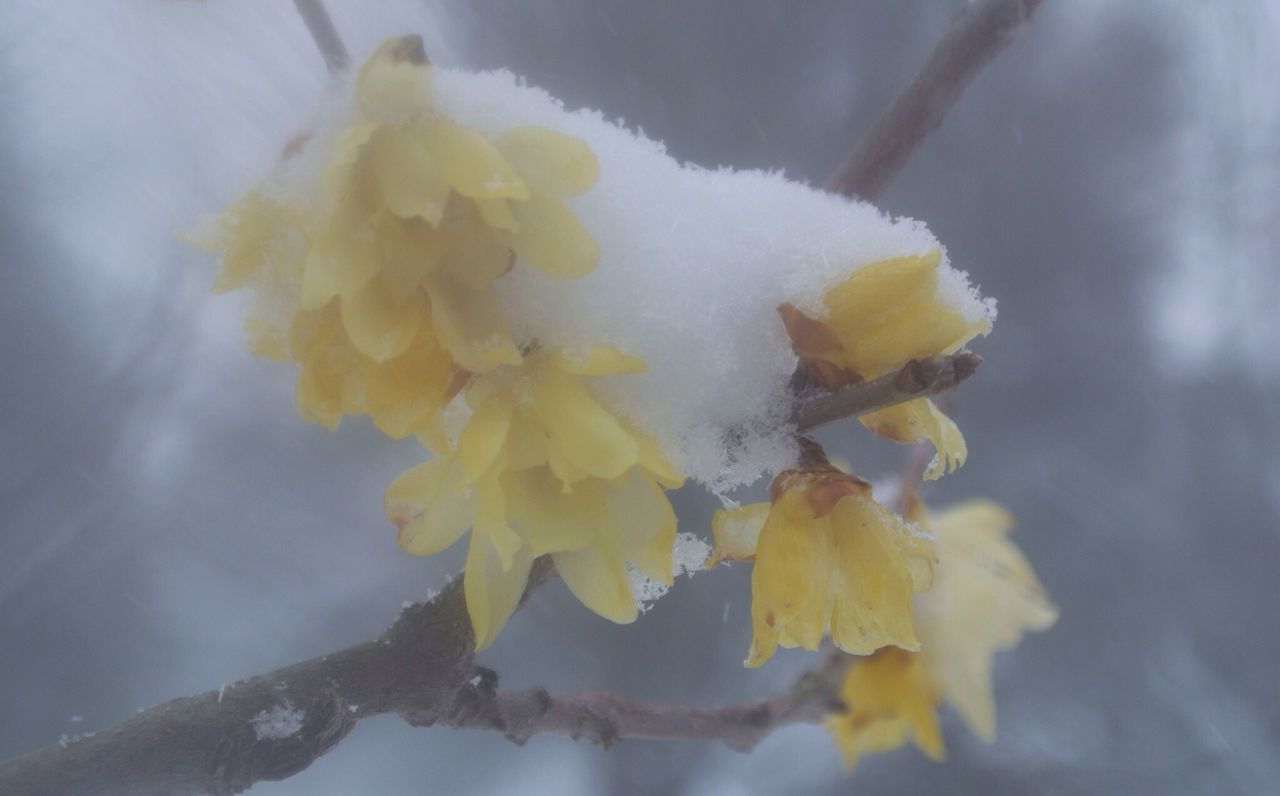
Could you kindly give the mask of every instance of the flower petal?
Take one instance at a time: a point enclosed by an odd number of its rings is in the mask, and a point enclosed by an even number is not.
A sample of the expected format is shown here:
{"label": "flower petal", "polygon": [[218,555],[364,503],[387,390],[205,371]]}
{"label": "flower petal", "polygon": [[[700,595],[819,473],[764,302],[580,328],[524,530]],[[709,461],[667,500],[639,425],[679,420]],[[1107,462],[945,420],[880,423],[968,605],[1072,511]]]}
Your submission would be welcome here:
{"label": "flower petal", "polygon": [[565,373],[584,376],[643,373],[647,368],[643,359],[623,353],[615,347],[606,345],[588,345],[572,347],[559,347],[547,353],[547,361]]}
{"label": "flower petal", "polygon": [[921,647],[913,626],[913,578],[892,537],[893,530],[880,525],[881,518],[868,509],[869,498],[852,496],[837,503],[831,514],[834,532],[836,568],[830,624],[832,638],[837,647],[852,654],[865,655],[889,644],[905,650],[917,650]]}
{"label": "flower petal", "polygon": [[967,447],[963,435],[953,421],[944,414],[927,398],[920,398],[859,416],[860,422],[873,432],[902,443],[908,443],[927,439],[935,446],[936,454],[923,475],[926,480],[933,480],[962,466],[967,457]]}
{"label": "flower petal", "polygon": [[677,529],[677,518],[665,493],[655,481],[634,470],[608,485],[608,494],[615,520],[619,529],[623,554],[628,562],[651,579],[668,586],[673,583],[673,550]]}
{"label": "flower petal", "polygon": [[779,643],[815,650],[820,642],[825,625],[831,551],[829,519],[815,520],[802,493],[788,490],[775,502],[759,534],[752,574],[752,602],[751,609],[753,636],[745,666],[758,667],[768,660]]}
{"label": "flower petal", "polygon": [[374,424],[387,435],[397,439],[420,430],[429,419],[440,411],[447,397],[446,392],[454,376],[454,365],[451,358],[437,343],[430,329],[423,327],[407,350],[401,355],[368,370],[365,385],[365,409]]}
{"label": "flower petal", "polygon": [[518,256],[551,276],[562,278],[578,278],[591,272],[596,266],[599,256],[599,249],[595,241],[577,218],[560,200],[538,192],[533,192],[526,201],[514,203],[511,209],[520,225],[512,239],[512,247]]}
{"label": "flower petal", "polygon": [[713,544],[713,553],[705,566],[710,567],[724,561],[752,560],[755,556],[759,536],[770,510],[770,503],[766,501],[725,509],[717,509],[712,516],[711,525]]}
{"label": "flower petal", "polygon": [[354,295],[376,275],[382,266],[370,218],[355,199],[342,204],[316,236],[307,255],[302,279],[300,303],[303,309],[318,309],[330,301],[334,296],[349,297]]}
{"label": "flower petal", "polygon": [[505,395],[495,395],[473,407],[473,411],[459,434],[457,444],[458,457],[464,480],[468,483],[474,482],[489,469],[503,451],[512,422],[513,409],[510,399]]}
{"label": "flower petal", "polygon": [[523,360],[518,349],[508,333],[498,299],[492,293],[467,289],[442,274],[436,274],[427,280],[427,289],[431,299],[431,316],[433,327],[440,342],[464,369],[477,373],[488,371],[502,365],[517,365]]}
{"label": "flower petal", "polygon": [[507,475],[507,480],[513,523],[534,555],[562,552],[581,549],[591,544],[609,520],[605,496],[599,484],[588,481],[570,493],[564,493],[558,481],[548,468],[537,467]]}
{"label": "flower petal", "polygon": [[433,226],[439,226],[444,215],[451,188],[437,154],[431,150],[431,142],[422,127],[387,126],[380,128],[370,148],[372,167],[388,209],[397,216],[404,218],[420,217]]}
{"label": "flower petal", "polygon": [[446,235],[446,250],[444,265],[446,273],[460,284],[475,290],[485,290],[496,279],[510,270],[516,258],[510,247],[510,233],[489,226],[472,200],[454,200],[450,204],[442,230]]}
{"label": "flower petal", "polygon": [[597,402],[578,378],[549,367],[540,368],[532,384],[534,410],[546,429],[551,443],[568,461],[588,474],[607,479],[617,478],[639,460],[639,445],[613,415]]}
{"label": "flower petal", "polygon": [[535,126],[520,126],[505,131],[494,141],[508,160],[536,189],[551,196],[564,197],[582,193],[595,183],[598,173],[598,162],[593,152],[583,140],[547,128]]}
{"label": "flower petal", "polygon": [[439,164],[445,179],[454,190],[467,197],[492,199],[496,198],[527,199],[530,192],[523,179],[509,164],[498,149],[481,135],[444,118],[437,116],[423,126],[422,133],[427,145]]}
{"label": "flower petal", "polygon": [[352,297],[340,301],[340,310],[344,328],[354,347],[375,362],[381,363],[403,354],[418,336],[419,328],[427,319],[427,298],[421,294],[406,299],[398,297],[382,278],[374,278]]}
{"label": "flower petal", "polygon": [[403,472],[388,486],[384,494],[384,513],[399,529],[397,544],[408,553],[415,555],[430,555],[451,546],[469,527],[475,510],[475,501],[469,492],[463,491],[459,482],[456,464],[450,457],[430,459]]}
{"label": "flower petal", "polygon": [[527,584],[533,558],[524,551],[516,551],[509,567],[504,568],[486,536],[473,533],[466,561],[464,579],[464,592],[478,652],[491,644],[517,606]]}
{"label": "flower petal", "polygon": [[625,624],[634,621],[639,613],[621,553],[613,543],[600,539],[597,543],[578,551],[552,554],[557,570],[573,594],[592,611],[616,623]]}
{"label": "flower petal", "polygon": [[504,571],[512,566],[523,546],[523,540],[508,523],[506,492],[502,477],[501,465],[491,469],[475,482],[476,508],[473,524],[473,535],[486,536]]}
{"label": "flower petal", "polygon": [[431,73],[420,36],[409,35],[390,38],[384,41],[362,65],[357,76],[355,94],[356,104],[362,114],[373,119],[399,121],[424,111],[429,104],[431,93]]}

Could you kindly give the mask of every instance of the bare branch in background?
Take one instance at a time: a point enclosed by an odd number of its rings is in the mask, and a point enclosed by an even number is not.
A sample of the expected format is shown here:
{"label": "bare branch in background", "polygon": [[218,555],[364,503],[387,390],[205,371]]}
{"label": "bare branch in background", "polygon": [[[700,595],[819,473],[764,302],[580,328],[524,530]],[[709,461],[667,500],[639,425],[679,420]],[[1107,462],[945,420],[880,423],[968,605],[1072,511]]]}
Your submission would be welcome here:
{"label": "bare branch in background", "polygon": [[331,20],[322,0],[294,0],[295,7],[305,23],[323,58],[330,74],[335,74],[344,70],[349,64],[350,60],[348,52]]}
{"label": "bare branch in background", "polygon": [[977,0],[968,4],[954,18],[921,70],[890,104],[823,186],[827,191],[872,200],[879,197],[923,140],[938,127],[946,113],[970,81],[1012,38],[1043,0]]}
{"label": "bare branch in background", "polygon": [[[497,692],[496,675],[474,663],[474,644],[460,577],[455,577],[438,596],[409,608],[377,639],[191,697],[165,702],[104,730],[80,735],[0,763],[0,792],[37,796],[90,793],[100,796],[205,793],[220,796],[242,792],[257,781],[284,779],[302,770],[339,743],[362,717],[398,712],[409,724],[498,729],[517,742],[537,733],[555,733],[607,745],[617,739],[719,740],[746,750],[778,726],[818,720],[836,706],[836,682],[847,658],[834,653],[783,695],[720,708],[650,705],[622,695],[593,693],[556,698],[542,689]],[[874,199],[888,184],[921,140],[934,129],[968,81],[1005,43],[1041,0],[978,0],[959,13],[923,68],[826,183],[827,190]],[[974,371],[981,358],[965,353],[909,363],[897,373],[850,387],[798,406],[795,417],[801,429],[949,389]],[[331,73],[346,68],[349,58],[320,0],[294,0]],[[553,574],[546,558],[535,563],[525,598]]]}

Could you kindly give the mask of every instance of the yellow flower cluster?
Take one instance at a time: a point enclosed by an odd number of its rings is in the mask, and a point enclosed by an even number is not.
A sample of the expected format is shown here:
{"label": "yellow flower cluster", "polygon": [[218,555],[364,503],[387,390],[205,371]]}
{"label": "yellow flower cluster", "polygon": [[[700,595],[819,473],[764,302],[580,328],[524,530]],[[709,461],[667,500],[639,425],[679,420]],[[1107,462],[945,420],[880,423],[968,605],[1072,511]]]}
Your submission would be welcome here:
{"label": "yellow flower cluster", "polygon": [[[632,428],[596,401],[586,381],[592,376],[639,372],[645,363],[606,346],[577,351],[516,344],[492,284],[519,261],[560,279],[581,277],[597,267],[598,245],[562,200],[586,192],[596,182],[597,161],[585,142],[549,129],[524,125],[489,137],[449,119],[432,106],[432,71],[418,36],[389,39],[362,65],[356,80],[352,122],[338,134],[324,170],[320,198],[284,199],[268,186],[252,191],[224,213],[213,233],[196,242],[224,254],[215,291],[251,287],[257,306],[246,323],[253,351],[299,365],[296,398],[302,416],[333,429],[345,414],[365,414],[389,437],[417,436],[437,457],[402,474],[387,490],[386,513],[400,528],[400,545],[422,555],[443,549],[473,527],[464,588],[478,646],[490,643],[521,596],[533,557],[551,553],[569,587],[592,609],[618,622],[634,619],[636,608],[625,564],[669,584],[675,519],[662,489],[682,482],[651,438]],[[467,416],[455,439],[446,428],[446,409],[455,406]]]}
{"label": "yellow flower cluster", "polygon": [[588,608],[618,623],[634,621],[638,610],[626,566],[629,562],[648,577],[670,586],[676,518],[662,489],[679,487],[683,480],[663,456],[653,440],[610,413],[592,396],[583,379],[594,376],[639,372],[644,363],[610,347],[598,346],[583,350],[545,349],[530,354],[520,366],[504,366],[474,378],[461,397],[470,412],[451,450],[405,472],[386,490],[385,513],[400,527],[399,544],[410,553],[429,555],[451,545],[470,525],[472,529],[464,586],[478,647],[488,646],[519,601],[534,557],[549,553],[567,586]]}
{"label": "yellow flower cluster", "polygon": [[[926,254],[891,258],[861,268],[823,295],[825,318],[814,319],[789,303],[778,307],[797,353],[810,375],[832,390],[894,371],[912,359],[955,353],[968,341],[990,330],[990,321],[984,316],[971,321],[937,296],[941,251],[936,249]],[[961,466],[968,452],[958,427],[927,398],[921,398],[860,416],[860,421],[874,432],[903,443],[929,439],[938,453],[924,475],[928,480],[936,478]]]}
{"label": "yellow flower cluster", "polygon": [[935,532],[938,561],[933,589],[920,598],[917,612],[920,649],[915,653],[889,646],[850,665],[842,680],[841,697],[848,709],[825,720],[850,768],[861,754],[895,748],[912,738],[928,756],[938,760],[945,754],[935,712],[942,699],[954,706],[974,733],[988,742],[995,736],[995,711],[990,670],[994,652],[1015,646],[1027,630],[1045,630],[1056,621],[1057,613],[1022,553],[1007,537],[1013,519],[1005,509],[989,501],[973,499],[930,519],[918,502],[907,514]]}

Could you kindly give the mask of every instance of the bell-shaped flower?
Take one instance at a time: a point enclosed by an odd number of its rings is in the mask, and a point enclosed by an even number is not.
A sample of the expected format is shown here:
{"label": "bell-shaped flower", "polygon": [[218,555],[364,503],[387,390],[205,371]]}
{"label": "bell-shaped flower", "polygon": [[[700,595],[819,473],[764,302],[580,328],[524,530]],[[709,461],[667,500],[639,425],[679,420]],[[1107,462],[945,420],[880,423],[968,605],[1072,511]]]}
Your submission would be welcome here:
{"label": "bell-shaped flower", "polygon": [[913,593],[930,588],[933,554],[931,540],[872,499],[868,483],[824,463],[779,473],[771,486],[771,502],[720,511],[713,519],[714,560],[753,557],[751,618],[754,633],[745,665],[759,666],[771,657],[777,645],[815,650],[827,633],[838,648],[854,654],[867,654],[887,645],[918,650],[919,644],[913,623]]}
{"label": "bell-shaped flower", "polygon": [[908,516],[935,531],[938,557],[932,590],[917,599],[916,624],[921,646],[917,653],[889,647],[852,663],[842,678],[841,695],[846,710],[829,716],[826,723],[850,768],[860,754],[900,747],[911,737],[931,758],[940,759],[945,754],[935,712],[943,700],[953,705],[973,732],[987,742],[994,738],[995,716],[991,669],[995,651],[1014,647],[1028,630],[1047,630],[1058,615],[1024,556],[1006,537],[1013,521],[1008,512],[991,501],[973,499],[930,518],[917,500],[908,510]]}
{"label": "bell-shaped flower", "polygon": [[644,363],[604,345],[577,350],[546,349],[533,352],[520,364],[478,375],[458,398],[464,418],[451,451],[405,472],[386,490],[385,513],[399,528],[399,544],[408,552],[426,555],[446,548],[470,528],[472,533],[464,583],[478,648],[489,645],[519,600],[533,557],[550,555],[567,586],[589,609],[616,622],[633,622],[638,610],[628,565],[661,584],[670,585],[676,518],[662,487],[677,488],[682,480],[652,439],[613,414],[598,401],[584,382],[588,377],[638,372]]}
{"label": "bell-shaped flower", "polygon": [[[970,318],[956,308],[938,282],[942,251],[936,249],[925,254],[898,257],[866,265],[824,293],[821,311],[814,318],[788,302],[778,308],[795,350],[810,376],[832,390],[892,372],[911,360],[953,353],[973,338],[990,331],[990,318],[983,314]],[[859,419],[874,432],[903,443],[929,439],[938,453],[925,474],[931,480],[962,465],[967,452],[959,429],[926,398],[921,398],[864,415]]]}

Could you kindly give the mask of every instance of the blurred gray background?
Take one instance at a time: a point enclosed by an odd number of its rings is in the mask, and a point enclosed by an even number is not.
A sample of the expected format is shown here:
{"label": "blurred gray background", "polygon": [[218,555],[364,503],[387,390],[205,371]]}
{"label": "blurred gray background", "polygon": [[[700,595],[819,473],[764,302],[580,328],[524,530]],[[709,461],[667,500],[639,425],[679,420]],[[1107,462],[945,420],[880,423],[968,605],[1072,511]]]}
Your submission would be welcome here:
{"label": "blurred gray background", "polygon": [[[1274,2],[1048,0],[1027,29],[976,81],[881,202],[888,211],[926,219],[957,263],[1001,303],[995,333],[976,347],[988,363],[955,397],[972,456],[964,469],[928,490],[934,506],[982,494],[1009,505],[1020,519],[1017,537],[1063,612],[1059,625],[998,660],[999,740],[986,747],[946,713],[947,762],[934,765],[913,749],[864,759],[850,777],[820,728],[788,728],[745,757],[717,745],[626,741],[606,751],[547,736],[519,748],[490,733],[411,729],[394,717],[367,721],[333,752],[292,780],[255,786],[253,794],[566,793],[1266,793],[1280,788],[1280,645],[1275,578],[1280,566],[1279,270],[1280,240],[1280,7]],[[124,719],[138,709],[370,638],[460,565],[460,550],[426,561],[401,554],[379,510],[383,485],[420,455],[413,445],[388,443],[364,421],[348,420],[332,435],[295,417],[289,369],[251,358],[240,345],[238,300],[207,295],[214,264],[172,237],[250,185],[309,119],[323,87],[323,65],[285,0],[16,2],[0,6],[0,266],[0,757]],[[961,2],[865,2],[541,0],[329,2],[356,58],[386,35],[422,31],[435,62],[477,68],[508,67],[575,106],[594,106],[666,142],[674,157],[710,166],[778,168],[818,184],[920,64]],[[655,700],[715,704],[781,689],[811,660],[794,652],[747,672],[748,570],[739,566],[685,580],[633,626],[617,627],[587,612],[558,584],[544,589],[480,658],[513,686],[541,683],[556,691],[609,688]],[[902,451],[847,424],[823,435],[863,473],[893,473]],[[679,496],[683,529],[703,531],[714,502],[695,488]]]}

